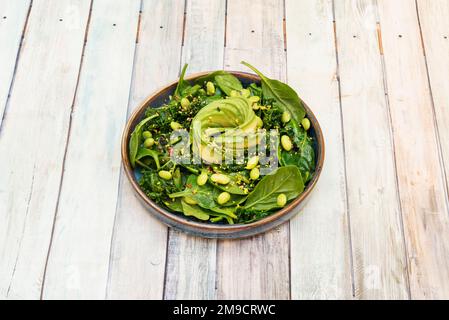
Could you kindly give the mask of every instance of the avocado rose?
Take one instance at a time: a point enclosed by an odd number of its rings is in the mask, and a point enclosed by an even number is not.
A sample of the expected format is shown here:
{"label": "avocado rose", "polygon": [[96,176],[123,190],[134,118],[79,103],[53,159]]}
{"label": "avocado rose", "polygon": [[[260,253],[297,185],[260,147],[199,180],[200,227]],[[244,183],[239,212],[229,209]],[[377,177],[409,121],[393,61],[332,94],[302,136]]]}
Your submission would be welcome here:
{"label": "avocado rose", "polygon": [[221,163],[224,156],[232,156],[239,152],[243,152],[247,148],[254,146],[257,140],[248,137],[255,136],[256,130],[262,127],[262,121],[254,112],[248,99],[243,97],[229,97],[229,98],[214,101],[203,108],[197,113],[192,122],[192,130],[194,147],[204,161],[211,163]]}

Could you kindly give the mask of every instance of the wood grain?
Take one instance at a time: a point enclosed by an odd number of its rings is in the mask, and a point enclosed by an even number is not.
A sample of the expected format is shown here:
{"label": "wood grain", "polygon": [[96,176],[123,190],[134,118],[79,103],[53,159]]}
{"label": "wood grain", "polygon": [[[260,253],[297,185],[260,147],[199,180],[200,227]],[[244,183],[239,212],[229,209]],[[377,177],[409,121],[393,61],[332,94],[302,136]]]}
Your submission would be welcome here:
{"label": "wood grain", "polygon": [[30,0],[9,0],[9,1],[0,1],[0,42],[2,45],[0,48],[0,70],[2,70],[0,74],[0,127],[1,125],[4,112],[6,107],[8,96],[13,79],[15,69],[19,55],[20,46],[30,7]]}
{"label": "wood grain", "polygon": [[[289,299],[289,293],[289,224],[287,223],[274,230],[262,235],[243,240],[233,240],[219,241],[218,253],[217,298],[222,299]],[[242,1],[228,0],[225,63],[226,69],[250,71],[239,63],[243,59],[257,67],[269,76],[285,81],[285,58],[283,36],[283,0],[266,0],[257,2],[246,0]]]}
{"label": "wood grain", "polygon": [[442,150],[442,158],[445,171],[446,189],[449,185],[449,93],[449,83],[447,80],[447,72],[449,68],[449,1],[437,0],[435,1],[418,1],[417,6],[426,58],[431,91],[434,107],[436,122],[438,130],[440,146]]}
{"label": "wood grain", "polygon": [[49,255],[43,295],[44,299],[101,299],[105,298],[109,262],[110,248],[116,207],[120,168],[120,137],[126,118],[133,63],[137,27],[140,5],[140,0],[123,1],[96,0],[93,5],[89,30],[78,90],[73,110],[72,121],[64,169],[64,173],[51,248]]}
{"label": "wood grain", "polygon": [[359,299],[408,299],[408,278],[400,207],[395,176],[394,155],[388,107],[383,80],[383,69],[378,40],[377,27],[377,7],[375,1],[346,0],[335,2],[335,14],[341,95],[341,101],[344,133],[348,196],[348,203],[351,226],[355,284],[355,297]]}
{"label": "wood grain", "polygon": [[332,1],[325,0],[301,2],[286,0],[286,17],[288,76],[289,83],[312,109],[321,125],[326,143],[326,160],[320,179],[309,202],[298,216],[291,221],[291,299],[351,299],[351,271],[347,211],[343,143],[337,74],[337,64],[334,40]]}
{"label": "wood grain", "polygon": [[414,1],[398,0],[394,1],[379,1],[379,14],[382,31],[387,83],[394,137],[397,170],[406,239],[410,280],[411,297],[415,299],[440,299],[449,297],[449,223],[447,198],[440,159],[431,97],[430,95],[416,9]]}
{"label": "wood grain", "polygon": [[[165,290],[165,299],[215,299],[216,251],[216,240],[203,239],[170,230],[168,247]],[[199,71],[223,69],[224,30],[225,22],[225,0],[212,1],[204,0],[191,0],[187,2],[185,30],[185,40],[182,55],[182,61],[189,64],[188,73]]]}
{"label": "wood grain", "polygon": [[0,298],[39,298],[58,195],[72,102],[76,86],[90,4],[88,1],[74,1],[62,0],[49,3],[42,1],[35,1],[30,16],[8,109],[0,134],[0,216]]}
{"label": "wood grain", "polygon": [[[110,262],[109,279],[107,297],[111,299],[163,299],[168,228],[150,215],[135,196],[129,183],[122,171]],[[184,8],[184,1],[174,1],[162,2],[157,0],[143,1],[138,40],[135,58],[129,112],[133,111],[149,94],[163,85],[178,78],[183,30]]]}

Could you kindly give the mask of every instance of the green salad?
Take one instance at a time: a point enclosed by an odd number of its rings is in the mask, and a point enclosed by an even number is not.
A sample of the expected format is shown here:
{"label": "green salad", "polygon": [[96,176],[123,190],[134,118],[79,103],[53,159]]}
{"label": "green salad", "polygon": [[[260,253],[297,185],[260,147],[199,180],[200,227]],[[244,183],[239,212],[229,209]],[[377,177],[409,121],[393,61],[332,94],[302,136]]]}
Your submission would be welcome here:
{"label": "green salad", "polygon": [[243,83],[235,76],[225,71],[217,71],[191,81],[184,80],[187,64],[183,69],[175,91],[161,106],[149,106],[143,118],[135,127],[129,142],[129,158],[142,190],[156,203],[169,211],[203,222],[227,224],[254,222],[275,212],[300,195],[315,173],[314,139],[309,133],[310,123],[301,100],[293,89],[285,83],[267,77],[246,62],[241,62],[260,76],[260,83]]}

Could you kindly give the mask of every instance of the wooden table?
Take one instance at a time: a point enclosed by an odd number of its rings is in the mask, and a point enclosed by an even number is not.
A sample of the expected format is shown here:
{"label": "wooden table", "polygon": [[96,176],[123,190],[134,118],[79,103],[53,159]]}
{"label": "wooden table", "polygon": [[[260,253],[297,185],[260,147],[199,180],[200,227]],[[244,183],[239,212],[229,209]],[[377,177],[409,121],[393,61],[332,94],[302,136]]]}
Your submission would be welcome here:
{"label": "wooden table", "polygon": [[[449,137],[449,0],[319,0],[315,1],[295,0],[57,0],[0,0],[0,298],[17,299],[91,298],[186,299],[244,298],[255,299],[390,299],[449,298],[449,230],[448,201]],[[178,77],[181,65],[188,61],[190,72],[219,69],[246,70],[239,61],[247,60],[269,75],[288,82],[314,110],[323,128],[326,141],[326,164],[318,185],[306,208],[290,222],[266,234],[242,241],[222,241],[199,239],[169,229],[150,216],[134,196],[120,166],[120,136],[128,115],[153,90]]]}

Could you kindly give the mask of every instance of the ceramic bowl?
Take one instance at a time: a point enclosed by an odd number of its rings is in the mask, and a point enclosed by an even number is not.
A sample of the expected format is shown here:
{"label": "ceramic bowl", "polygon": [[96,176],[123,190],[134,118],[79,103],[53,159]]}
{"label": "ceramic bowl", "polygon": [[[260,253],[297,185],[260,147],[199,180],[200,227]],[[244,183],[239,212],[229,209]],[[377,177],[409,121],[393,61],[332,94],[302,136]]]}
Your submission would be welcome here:
{"label": "ceramic bowl", "polygon": [[[121,150],[123,163],[125,172],[137,197],[152,215],[167,225],[174,228],[197,236],[211,238],[242,238],[252,236],[264,232],[280,225],[287,221],[297,214],[304,205],[312,192],[320,176],[323,167],[325,151],[323,135],[319,124],[311,109],[304,103],[307,116],[311,122],[310,135],[315,139],[314,147],[316,155],[316,170],[313,177],[308,183],[303,193],[283,208],[276,212],[260,220],[246,224],[236,224],[232,225],[224,224],[217,224],[196,221],[180,214],[173,213],[161,207],[149,198],[140,188],[134,170],[131,166],[128,153],[128,146],[131,134],[135,126],[143,117],[148,106],[157,107],[163,104],[174,91],[178,81],[169,84],[152,94],[135,109],[128,121],[123,132]],[[260,78],[256,75],[242,72],[232,71],[228,71],[238,78],[244,84],[248,84],[253,82],[260,83]],[[211,72],[203,72],[190,75],[184,79],[192,81]]]}

